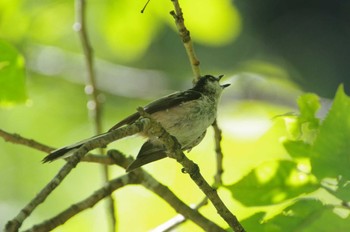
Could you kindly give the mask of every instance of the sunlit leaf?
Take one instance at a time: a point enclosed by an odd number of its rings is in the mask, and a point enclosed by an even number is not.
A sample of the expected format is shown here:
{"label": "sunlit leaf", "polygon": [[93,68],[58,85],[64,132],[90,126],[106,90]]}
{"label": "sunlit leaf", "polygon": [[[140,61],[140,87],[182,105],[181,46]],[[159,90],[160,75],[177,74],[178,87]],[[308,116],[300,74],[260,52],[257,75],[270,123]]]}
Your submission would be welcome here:
{"label": "sunlit leaf", "polygon": [[299,157],[309,158],[311,155],[312,154],[311,145],[304,142],[300,140],[299,141],[295,141],[287,140],[289,141],[285,141],[283,144],[285,148],[288,152],[293,158],[301,158]]}
{"label": "sunlit leaf", "polygon": [[267,205],[279,203],[291,198],[295,197],[301,194],[310,192],[316,190],[319,186],[313,176],[307,174],[298,170],[296,162],[283,160],[281,161],[276,161],[266,162],[254,169],[246,176],[236,183],[226,187],[230,190],[233,197],[248,206]]}
{"label": "sunlit leaf", "polygon": [[312,199],[302,199],[283,210],[280,214],[269,220],[264,220],[265,213],[257,213],[242,221],[242,223],[247,231],[274,232],[282,232],[286,231],[291,232],[317,232],[350,231],[350,217],[342,218],[334,213],[332,207],[324,205],[319,201]]}
{"label": "sunlit leaf", "polygon": [[293,205],[285,209],[283,213],[272,219],[266,222],[267,228],[274,228],[274,230],[263,230],[266,231],[298,231],[318,232],[323,231],[327,232],[338,231],[350,231],[350,217],[344,219],[334,213],[333,212],[333,208],[327,206],[316,200],[308,199],[302,199],[297,202]]}
{"label": "sunlit leaf", "polygon": [[307,94],[301,95],[298,100],[297,102],[299,107],[300,113],[299,119],[299,123],[308,123],[309,128],[317,128],[318,124],[319,124],[319,120],[316,116],[316,114],[320,107],[319,97],[316,94],[308,93]]}
{"label": "sunlit leaf", "polygon": [[320,179],[327,177],[332,178],[336,178],[340,176],[350,181],[350,151],[349,147],[350,129],[350,98],[344,93],[343,86],[340,86],[336,94],[332,107],[327,116],[321,125],[319,134],[316,139],[313,148],[314,152],[311,161],[313,172]]}
{"label": "sunlit leaf", "polygon": [[6,42],[0,39],[0,105],[8,105],[25,101],[26,97],[25,79],[24,64],[24,59],[13,46]]}

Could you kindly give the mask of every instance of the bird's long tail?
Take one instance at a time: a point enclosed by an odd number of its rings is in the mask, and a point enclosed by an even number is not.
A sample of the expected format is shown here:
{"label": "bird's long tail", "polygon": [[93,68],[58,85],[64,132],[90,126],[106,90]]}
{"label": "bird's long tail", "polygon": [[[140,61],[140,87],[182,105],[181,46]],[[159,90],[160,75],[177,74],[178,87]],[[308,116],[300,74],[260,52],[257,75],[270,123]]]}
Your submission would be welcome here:
{"label": "bird's long tail", "polygon": [[49,153],[42,161],[44,163],[51,162],[61,158],[66,158],[72,155],[73,155],[74,151],[81,147],[82,146],[86,143],[102,136],[108,133],[109,132],[105,133],[86,139],[74,144],[57,149]]}

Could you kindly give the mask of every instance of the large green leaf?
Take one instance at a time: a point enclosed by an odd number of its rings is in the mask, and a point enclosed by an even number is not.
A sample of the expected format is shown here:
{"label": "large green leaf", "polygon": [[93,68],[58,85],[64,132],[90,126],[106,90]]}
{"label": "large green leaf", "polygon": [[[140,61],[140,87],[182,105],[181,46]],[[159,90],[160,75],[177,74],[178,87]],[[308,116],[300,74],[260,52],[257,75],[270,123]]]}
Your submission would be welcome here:
{"label": "large green leaf", "polygon": [[304,142],[300,140],[295,141],[289,140],[288,140],[283,143],[283,144],[288,153],[294,158],[310,158],[312,152],[311,148],[312,149],[311,145]]}
{"label": "large green leaf", "polygon": [[6,42],[0,39],[0,105],[8,105],[16,103],[23,102],[26,98],[25,78],[24,63],[24,59],[13,46]]}
{"label": "large green leaf", "polygon": [[343,86],[340,86],[338,90],[331,109],[321,126],[319,134],[315,141],[311,158],[312,172],[320,179],[327,178],[335,178],[342,177],[350,181],[350,150],[349,146],[350,136],[350,98],[344,93]]}
{"label": "large green leaf", "polygon": [[319,201],[311,199],[301,199],[294,204],[286,208],[282,213],[271,219],[264,222],[264,213],[257,213],[241,222],[248,231],[273,232],[317,232],[350,231],[350,217],[342,218],[333,212],[333,207],[324,205]]}
{"label": "large green leaf", "polygon": [[308,193],[317,189],[319,186],[314,177],[306,173],[299,171],[297,167],[298,163],[291,161],[284,160],[280,161],[273,161],[264,163],[254,169],[246,176],[236,183],[226,187],[230,190],[233,197],[248,206],[269,205],[279,203],[291,198],[295,197],[301,194]]}

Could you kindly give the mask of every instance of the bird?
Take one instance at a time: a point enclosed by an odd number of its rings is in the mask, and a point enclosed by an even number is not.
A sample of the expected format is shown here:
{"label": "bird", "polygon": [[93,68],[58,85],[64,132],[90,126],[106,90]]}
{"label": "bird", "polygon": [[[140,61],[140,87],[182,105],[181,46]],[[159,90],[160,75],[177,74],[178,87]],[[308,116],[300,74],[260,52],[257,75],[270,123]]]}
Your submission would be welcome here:
{"label": "bird", "polygon": [[[217,115],[217,109],[220,98],[224,89],[231,84],[220,85],[220,81],[223,75],[216,77],[212,75],[204,75],[198,80],[192,88],[184,91],[179,91],[163,97],[156,100],[143,107],[143,110],[151,116],[155,120],[160,123],[163,128],[171,135],[175,137],[181,146],[181,151],[189,151],[200,143],[205,136],[207,128],[215,122]],[[127,167],[126,172],[134,170],[144,165],[158,160],[167,157],[167,151],[164,145],[157,137],[150,137],[141,147],[135,160]],[[126,125],[130,125],[141,117],[140,112],[135,112],[117,123],[106,132],[100,135],[97,135],[74,144],[57,149],[48,154],[42,161],[44,163],[51,162],[60,158],[65,158],[73,154],[75,150],[82,146],[87,142],[118,129]],[[141,135],[148,136],[141,132]]]}

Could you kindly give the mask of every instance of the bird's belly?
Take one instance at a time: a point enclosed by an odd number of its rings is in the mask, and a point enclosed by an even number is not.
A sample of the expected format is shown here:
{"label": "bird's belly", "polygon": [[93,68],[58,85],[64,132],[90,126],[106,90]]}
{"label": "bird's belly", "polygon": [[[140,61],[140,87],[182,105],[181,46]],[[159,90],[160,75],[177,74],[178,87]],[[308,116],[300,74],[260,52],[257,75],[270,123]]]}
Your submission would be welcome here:
{"label": "bird's belly", "polygon": [[152,114],[153,118],[157,120],[164,128],[171,135],[176,137],[178,141],[183,147],[187,147],[202,135],[206,130],[214,121],[216,117],[216,108],[215,104],[201,105],[190,103],[184,103],[179,106],[172,108],[168,109],[167,111],[159,112]]}

